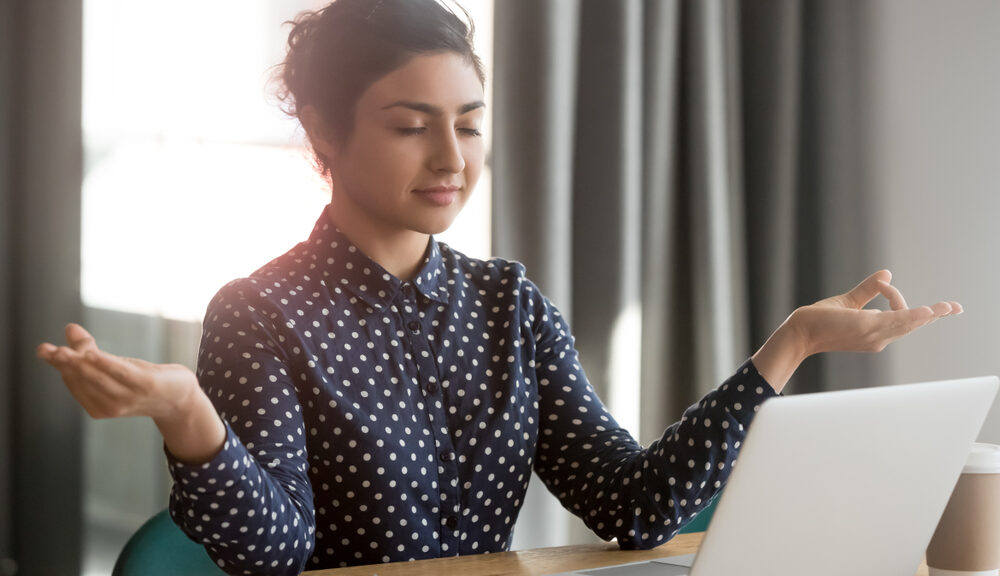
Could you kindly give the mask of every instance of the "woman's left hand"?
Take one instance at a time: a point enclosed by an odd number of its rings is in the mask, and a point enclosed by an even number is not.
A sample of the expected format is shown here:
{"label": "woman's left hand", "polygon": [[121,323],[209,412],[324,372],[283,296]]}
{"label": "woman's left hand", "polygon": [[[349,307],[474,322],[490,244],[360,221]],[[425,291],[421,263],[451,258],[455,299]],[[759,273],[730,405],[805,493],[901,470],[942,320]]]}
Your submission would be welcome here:
{"label": "woman's left hand", "polygon": [[[774,333],[752,359],[759,372],[779,392],[802,360],[813,354],[830,351],[856,351],[879,352],[895,340],[942,317],[961,313],[964,308],[956,301],[941,301],[929,306],[909,308],[903,296],[897,288],[890,284],[891,274],[887,269],[873,274],[848,292],[796,309]],[[863,308],[880,294],[888,300],[891,310],[885,311]]]}

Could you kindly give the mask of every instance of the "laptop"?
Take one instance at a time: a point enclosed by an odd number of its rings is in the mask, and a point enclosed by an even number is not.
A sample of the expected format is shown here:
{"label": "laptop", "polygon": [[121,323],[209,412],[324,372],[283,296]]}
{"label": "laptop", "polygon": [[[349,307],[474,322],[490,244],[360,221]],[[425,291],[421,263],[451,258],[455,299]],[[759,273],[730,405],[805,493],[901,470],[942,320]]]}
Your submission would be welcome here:
{"label": "laptop", "polygon": [[1000,385],[996,376],[790,396],[764,402],[754,419],[698,554],[566,573],[557,576],[870,576],[913,576]]}

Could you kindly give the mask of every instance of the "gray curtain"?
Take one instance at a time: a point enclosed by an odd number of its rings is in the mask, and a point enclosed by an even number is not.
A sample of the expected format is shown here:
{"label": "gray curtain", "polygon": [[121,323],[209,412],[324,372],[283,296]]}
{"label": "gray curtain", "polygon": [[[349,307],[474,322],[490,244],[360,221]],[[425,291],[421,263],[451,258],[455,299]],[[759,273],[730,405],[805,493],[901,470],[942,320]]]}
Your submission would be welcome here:
{"label": "gray curtain", "polygon": [[79,573],[81,554],[81,467],[80,412],[55,372],[34,359],[34,346],[40,341],[61,339],[63,323],[80,319],[79,270],[81,144],[80,127],[82,11],[79,0],[5,0],[0,3],[0,574],[63,575]]}
{"label": "gray curtain", "polygon": [[[8,232],[11,226],[10,175],[11,168],[9,139],[10,123],[10,107],[9,86],[12,64],[11,52],[13,47],[11,21],[12,7],[10,2],[0,2],[0,269],[5,276],[0,283],[0,327],[11,326],[10,287],[6,275],[10,267],[11,258]],[[11,330],[0,328],[0,368],[3,372],[0,378],[0,574],[6,576],[11,572],[9,564],[12,560],[11,494],[11,455],[12,451],[11,402],[12,387],[9,381],[11,358],[9,351]]]}
{"label": "gray curtain", "polygon": [[[795,307],[847,289],[882,263],[867,240],[876,215],[866,187],[863,108],[858,89],[864,78],[864,3],[796,0],[505,0],[496,4],[494,96],[494,253],[526,263],[529,274],[570,319],[584,366],[592,383],[616,414],[616,398],[639,396],[636,432],[643,443],[655,439],[689,405],[729,375]],[[588,540],[581,522],[570,520],[539,483],[534,481],[515,534],[515,548]],[[878,375],[872,360],[852,354],[807,360],[788,388],[800,392],[868,384]]]}

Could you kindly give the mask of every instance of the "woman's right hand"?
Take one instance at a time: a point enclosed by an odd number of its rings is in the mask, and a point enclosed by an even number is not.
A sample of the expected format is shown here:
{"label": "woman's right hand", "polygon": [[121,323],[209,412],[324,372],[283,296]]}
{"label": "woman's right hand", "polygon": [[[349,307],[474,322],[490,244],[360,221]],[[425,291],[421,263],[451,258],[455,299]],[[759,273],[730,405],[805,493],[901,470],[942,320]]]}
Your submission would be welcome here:
{"label": "woman's right hand", "polygon": [[[752,357],[754,365],[775,390],[780,392],[801,362],[810,355],[831,351],[856,351],[879,352],[892,342],[942,317],[962,313],[963,307],[955,301],[941,301],[929,306],[909,308],[901,292],[891,284],[892,276],[888,270],[881,270],[871,275],[850,291],[796,309]],[[864,307],[880,294],[889,301],[891,310],[883,311]]]}
{"label": "woman's right hand", "polygon": [[132,416],[148,416],[155,419],[168,418],[182,407],[198,389],[197,378],[191,370],[179,364],[155,364],[138,359],[115,356],[99,349],[93,337],[79,324],[68,324],[65,330],[67,345],[59,346],[49,343],[43,343],[37,347],[37,355],[57,369],[70,392],[91,417],[99,419]]}
{"label": "woman's right hand", "polygon": [[186,367],[178,364],[155,364],[139,359],[116,356],[100,350],[94,339],[81,325],[69,324],[65,329],[67,345],[59,346],[49,343],[39,344],[36,355],[60,371],[64,383],[75,398],[91,417],[99,419],[132,416],[147,416],[153,419],[163,437],[168,450],[179,460],[189,463],[207,462],[220,452],[227,433],[212,403],[201,389],[194,373]]}

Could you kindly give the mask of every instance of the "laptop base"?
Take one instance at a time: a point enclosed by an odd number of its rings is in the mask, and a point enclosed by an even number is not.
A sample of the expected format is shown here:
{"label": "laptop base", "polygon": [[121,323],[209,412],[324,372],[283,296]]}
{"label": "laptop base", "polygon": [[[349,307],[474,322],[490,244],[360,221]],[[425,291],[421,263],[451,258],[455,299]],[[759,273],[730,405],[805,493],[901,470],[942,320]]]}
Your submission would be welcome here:
{"label": "laptop base", "polygon": [[583,576],[688,576],[695,554],[677,556],[654,560],[581,571],[574,573]]}

